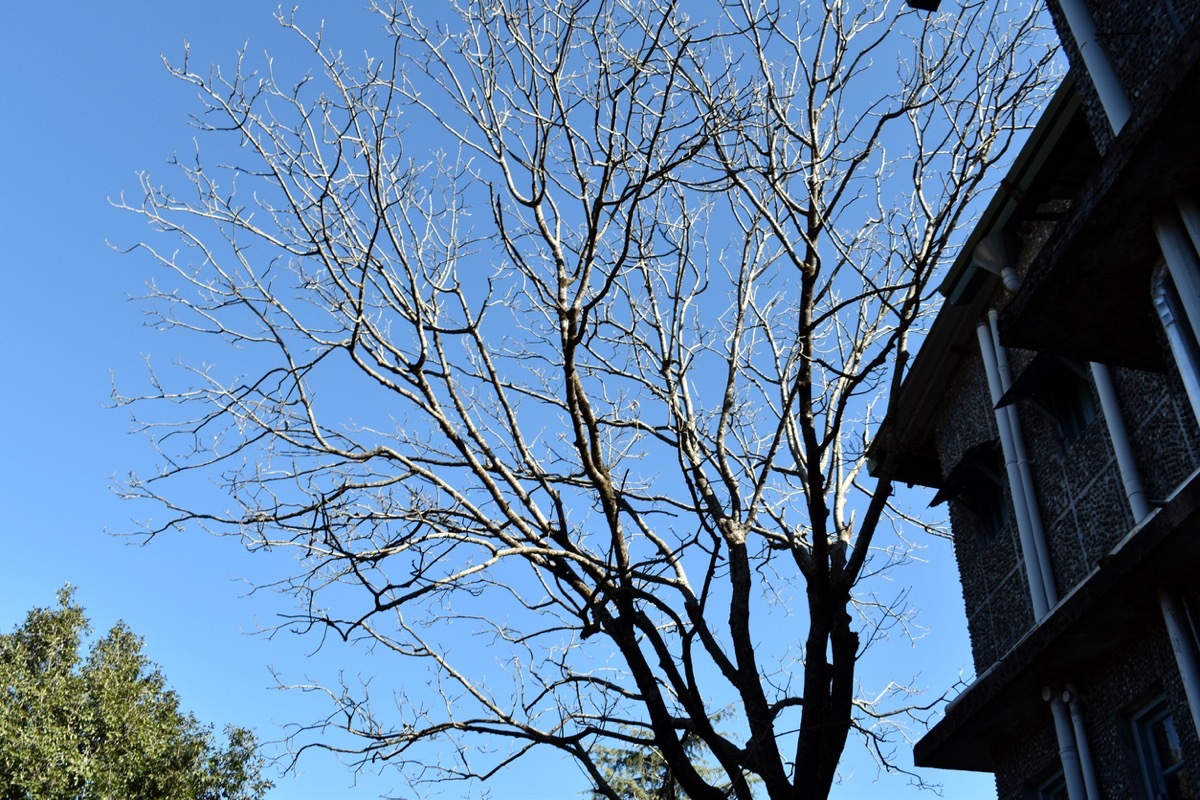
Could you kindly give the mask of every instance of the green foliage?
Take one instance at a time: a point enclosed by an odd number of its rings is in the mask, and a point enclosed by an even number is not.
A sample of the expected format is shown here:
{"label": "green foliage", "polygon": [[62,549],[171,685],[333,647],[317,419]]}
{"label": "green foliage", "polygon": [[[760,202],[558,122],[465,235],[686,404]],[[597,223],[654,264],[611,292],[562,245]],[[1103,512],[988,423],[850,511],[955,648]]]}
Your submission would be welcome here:
{"label": "green foliage", "polygon": [[183,798],[202,800],[257,800],[271,787],[261,774],[263,764],[253,732],[231,726],[226,728],[227,746],[222,748],[212,729],[180,710],[177,696],[167,688],[164,676],[141,652],[142,640],[121,623],[92,645],[85,660],[81,654],[83,638],[90,630],[82,607],[74,602],[70,587],[59,591],[57,608],[35,608],[11,634],[0,634],[0,800],[140,799]]}
{"label": "green foliage", "polygon": [[[650,746],[623,748],[596,746],[592,751],[591,756],[608,786],[622,800],[688,800],[688,795],[679,786],[665,760],[657,749]],[[704,762],[699,739],[684,735],[683,745],[699,772],[710,785],[723,789],[727,797],[735,797],[732,786],[720,780],[721,770]],[[603,791],[594,788],[590,792],[590,800],[604,800],[607,796]]]}

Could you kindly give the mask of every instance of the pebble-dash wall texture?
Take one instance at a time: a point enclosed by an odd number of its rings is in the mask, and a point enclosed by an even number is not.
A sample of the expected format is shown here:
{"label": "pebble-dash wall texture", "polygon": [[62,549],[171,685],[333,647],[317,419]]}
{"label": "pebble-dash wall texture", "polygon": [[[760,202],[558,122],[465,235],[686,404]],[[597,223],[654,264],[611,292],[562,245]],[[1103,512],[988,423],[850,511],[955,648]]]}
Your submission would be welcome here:
{"label": "pebble-dash wall texture", "polygon": [[[1135,715],[1151,701],[1163,696],[1168,697],[1176,720],[1188,720],[1189,714],[1165,631],[1153,614],[1147,614],[1147,625],[1114,658],[1098,662],[1092,670],[1076,677],[1075,690],[1081,706],[1098,783],[1104,800],[1123,800],[1142,797],[1141,771],[1131,725]],[[1024,730],[1004,744],[996,753],[999,768],[996,775],[999,800],[1030,800],[1037,797],[1036,789],[1061,768],[1049,705],[1037,717],[1029,720]],[[1185,757],[1193,765],[1200,759],[1200,743],[1189,725],[1180,725]]]}
{"label": "pebble-dash wall texture", "polygon": [[[1019,411],[1060,597],[1084,580],[1095,565],[1129,530],[1133,523],[1098,400],[1094,397],[1098,415],[1073,444],[1063,448],[1049,419],[1024,402]],[[1104,798],[1138,798],[1141,785],[1131,783],[1140,773],[1130,732],[1131,717],[1153,697],[1164,694],[1173,700],[1176,720],[1189,718],[1173,657],[1157,609],[1147,609],[1146,626],[1120,654],[1075,677]],[[976,672],[981,673],[997,661],[1033,626],[1033,615],[1014,517],[1010,512],[1001,531],[987,532],[961,502],[950,501],[950,513]],[[1116,389],[1149,499],[1162,500],[1200,465],[1200,435],[1176,377],[1114,368]],[[948,474],[968,449],[997,438],[990,398],[980,357],[965,359],[947,389],[936,438],[943,474]],[[1036,797],[1037,786],[1060,768],[1049,708],[996,753],[999,800],[1023,800]],[[1190,726],[1181,725],[1188,762],[1200,765],[1200,744]],[[1031,360],[1029,353],[1009,352],[1017,375]],[[1192,784],[1200,787],[1200,775],[1191,775]],[[1011,498],[1006,490],[1004,500],[1011,510]]]}
{"label": "pebble-dash wall texture", "polygon": [[[1143,0],[1139,2],[1124,0],[1088,0],[1087,5],[1095,20],[1098,40],[1113,63],[1123,88],[1134,102],[1143,95],[1164,59],[1182,43],[1187,31],[1200,16],[1200,0]],[[1101,106],[1093,84],[1085,77],[1080,83],[1079,89],[1099,151],[1103,153],[1112,142],[1113,132]],[[1080,75],[1087,75],[1075,41],[1071,35],[1057,0],[1049,0],[1048,5],[1061,39],[1071,67]]]}
{"label": "pebble-dash wall texture", "polygon": [[[1066,596],[1134,525],[1098,397],[1086,364],[1076,365],[1085,377],[1096,414],[1074,442],[1063,443],[1053,420],[1028,397],[1015,404],[1031,468],[1058,595]],[[989,534],[961,500],[950,500],[950,514],[976,670],[981,673],[1006,653],[1033,625],[1033,615],[1014,513],[1009,513],[1002,531]],[[1150,501],[1162,500],[1200,465],[1200,433],[1177,375],[1111,368],[1121,410]],[[974,352],[963,360],[949,383],[935,428],[935,439],[942,476],[948,476],[969,449],[999,438],[982,359],[973,341]],[[1047,237],[1049,226],[1025,227],[1019,272],[1032,260]],[[1008,355],[1014,383],[1031,366],[1036,353],[1009,348]],[[1005,507],[1011,511],[1012,501],[1005,481]]]}
{"label": "pebble-dash wall texture", "polygon": [[[1019,402],[1018,411],[1059,595],[1068,594],[1132,527],[1133,522],[1102,413],[1098,413],[1075,442],[1063,448],[1051,421],[1029,402]],[[1008,650],[1032,625],[1032,615],[1014,515],[1009,514],[1003,530],[989,535],[961,502],[951,500],[950,513],[977,671],[983,671]],[[1113,369],[1118,397],[1150,501],[1163,499],[1200,464],[1200,434],[1178,390],[1173,390],[1168,376],[1122,369]],[[970,359],[950,384],[936,439],[943,476],[950,473],[967,449],[998,437],[980,357]],[[1005,488],[1006,508],[1013,501]]]}
{"label": "pebble-dash wall texture", "polygon": [[[1010,512],[1000,532],[988,532],[962,502],[951,501],[950,515],[976,671],[982,672],[1014,644],[1032,623],[1033,619],[1014,516]],[[996,440],[998,435],[992,410],[989,391],[981,359],[977,356],[967,360],[951,381],[946,394],[950,401],[944,405],[935,437],[942,472],[945,476],[958,464],[967,450]],[[1004,508],[1012,509],[1011,497],[1005,487]]]}
{"label": "pebble-dash wall texture", "polygon": [[[1131,529],[1133,520],[1095,387],[1086,364],[1078,366],[1091,394],[1096,415],[1073,442],[1063,443],[1053,420],[1029,398],[1016,402],[1021,431],[1028,454],[1059,597],[1066,596]],[[1176,720],[1190,719],[1172,653],[1157,608],[1147,609],[1145,626],[1120,653],[1074,678],[1104,798],[1137,798],[1143,790],[1130,725],[1134,714],[1157,695],[1170,697]],[[976,671],[982,673],[999,660],[1033,627],[1033,613],[1011,498],[1005,480],[1004,503],[1009,512],[999,531],[989,531],[961,500],[950,500],[950,515]],[[1111,368],[1121,410],[1150,502],[1163,500],[1200,466],[1200,432],[1172,361],[1166,375],[1119,368]],[[935,424],[935,441],[943,478],[951,473],[970,449],[998,440],[998,436],[988,384],[975,341],[963,345],[973,352],[963,359],[948,384]],[[1001,744],[995,754],[999,800],[1036,799],[1038,787],[1061,768],[1049,707],[1027,722],[1026,731]],[[1015,382],[1035,363],[1035,353],[1010,348],[1008,355]],[[1022,268],[1045,239],[1046,225],[1025,231]],[[1189,764],[1200,765],[1200,743],[1190,725],[1180,725]],[[1200,787],[1200,774],[1191,774],[1192,785]]]}

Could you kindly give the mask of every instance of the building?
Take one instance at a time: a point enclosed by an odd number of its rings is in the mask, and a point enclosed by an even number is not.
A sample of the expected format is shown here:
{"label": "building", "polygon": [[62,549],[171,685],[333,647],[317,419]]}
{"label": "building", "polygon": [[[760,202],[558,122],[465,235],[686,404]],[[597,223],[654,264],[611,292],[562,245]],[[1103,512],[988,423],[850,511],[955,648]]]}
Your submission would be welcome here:
{"label": "building", "polygon": [[1072,69],[942,285],[947,299],[907,377],[898,405],[873,445],[873,461],[902,481],[932,486],[949,509],[977,676],[914,749],[917,765],[994,772],[1000,798],[1200,798],[1200,363],[1200,0],[1048,0]]}

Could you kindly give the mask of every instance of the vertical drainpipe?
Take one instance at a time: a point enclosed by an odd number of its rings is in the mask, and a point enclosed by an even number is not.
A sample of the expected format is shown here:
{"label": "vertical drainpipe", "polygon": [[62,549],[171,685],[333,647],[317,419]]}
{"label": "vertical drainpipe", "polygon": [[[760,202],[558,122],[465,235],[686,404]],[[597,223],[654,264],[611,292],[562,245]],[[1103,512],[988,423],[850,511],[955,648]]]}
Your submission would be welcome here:
{"label": "vertical drainpipe", "polygon": [[[1017,516],[1023,555],[1036,617],[1041,620],[1058,601],[1053,572],[1037,503],[1032,474],[1021,435],[1016,408],[1010,405],[994,408]],[[1081,717],[1073,722],[1062,695],[1046,688],[1042,696],[1050,703],[1069,800],[1101,800],[1095,789],[1096,777]],[[991,309],[988,315],[988,323],[980,323],[977,330],[993,403],[997,407],[1001,398],[1011,387],[1012,381],[1006,352],[999,340],[997,310]],[[1039,601],[1047,611],[1039,611]]]}
{"label": "vertical drainpipe", "polygon": [[1200,353],[1196,353],[1195,339],[1189,340],[1182,332],[1176,300],[1172,296],[1173,292],[1164,279],[1154,289],[1153,302],[1166,336],[1174,359],[1179,368],[1179,375],[1183,384],[1195,417],[1200,422],[1200,380],[1197,372],[1200,368]]}
{"label": "vertical drainpipe", "polygon": [[1100,800],[1101,796],[1092,758],[1085,730],[1081,704],[1075,688],[1069,683],[1062,695],[1062,699],[1067,705],[1078,750],[1084,784],[1089,800]]}
{"label": "vertical drainpipe", "polygon": [[[1038,556],[1038,572],[1046,598],[1046,606],[1053,609],[1058,603],[1058,591],[1055,587],[1054,574],[1050,559],[1050,550],[1046,545],[1045,532],[1042,528],[1042,513],[1038,508],[1038,496],[1033,487],[1033,471],[1030,467],[1030,460],[1025,452],[1025,439],[1021,437],[1021,424],[1016,413],[1016,405],[1010,404],[996,412],[1008,416],[1008,426],[1013,435],[1013,452],[1021,482],[1021,493],[1025,499],[1034,551]],[[1000,342],[1000,328],[997,324],[999,315],[994,307],[988,313],[988,322],[992,346],[996,354],[996,371],[1000,380],[1000,390],[1002,394],[1013,388],[1013,376],[1008,367],[1008,353]]]}
{"label": "vertical drainpipe", "polygon": [[[1023,484],[1017,463],[1009,417],[1003,409],[995,409],[995,417],[1005,461],[1006,472],[1012,497],[1025,568],[1035,620],[1039,621],[1045,617],[1049,609],[1041,570],[1029,520],[1029,508],[1024,497]],[[979,343],[993,405],[998,404],[1003,393],[1001,386],[991,331],[986,323],[981,322],[977,328]]]}
{"label": "vertical drainpipe", "polygon": [[1158,597],[1170,641],[1180,673],[1193,724],[1195,730],[1200,733],[1200,663],[1195,650],[1196,642],[1191,634],[1187,615],[1180,600],[1175,595],[1160,587],[1158,591]]}
{"label": "vertical drainpipe", "polygon": [[[1007,416],[1012,437],[1014,454],[1022,487],[1022,495],[1027,508],[1031,537],[1037,556],[1040,578],[1043,585],[1048,607],[1053,608],[1059,601],[1049,553],[1036,497],[1036,492],[1029,460],[1025,449],[1016,407],[1010,404],[1001,409],[997,409],[997,413],[1003,412]],[[999,342],[998,325],[998,312],[993,308],[988,314],[989,328],[995,355],[1000,390],[1002,395],[1011,389],[1012,381],[1006,350]]]}
{"label": "vertical drainpipe", "polygon": [[1125,92],[1111,60],[1099,43],[1095,22],[1084,0],[1059,0],[1059,4],[1086,68],[1114,134],[1119,134],[1132,116],[1133,110],[1129,95]]}
{"label": "vertical drainpipe", "polygon": [[1154,232],[1164,256],[1169,273],[1178,293],[1184,311],[1196,340],[1200,342],[1200,260],[1188,234],[1177,215],[1168,209],[1156,215],[1153,219]]}
{"label": "vertical drainpipe", "polygon": [[1185,194],[1175,198],[1177,208],[1184,223],[1195,250],[1200,252],[1200,206],[1194,197]]}
{"label": "vertical drainpipe", "polygon": [[1067,707],[1062,698],[1062,694],[1047,686],[1043,691],[1043,699],[1049,702],[1054,722],[1065,783],[1069,800],[1090,800],[1088,794],[1071,719]]}
{"label": "vertical drainpipe", "polygon": [[1111,61],[1098,42],[1095,23],[1084,0],[1060,0],[1059,4],[1078,47],[1086,68],[1096,89],[1105,112],[1115,133],[1119,133],[1132,115],[1132,107],[1128,96],[1121,85]]}
{"label": "vertical drainpipe", "polygon": [[1108,367],[1102,363],[1092,362],[1090,366],[1116,458],[1120,477],[1133,515],[1135,525],[1141,522],[1150,512],[1143,485],[1120,409],[1114,385]]}

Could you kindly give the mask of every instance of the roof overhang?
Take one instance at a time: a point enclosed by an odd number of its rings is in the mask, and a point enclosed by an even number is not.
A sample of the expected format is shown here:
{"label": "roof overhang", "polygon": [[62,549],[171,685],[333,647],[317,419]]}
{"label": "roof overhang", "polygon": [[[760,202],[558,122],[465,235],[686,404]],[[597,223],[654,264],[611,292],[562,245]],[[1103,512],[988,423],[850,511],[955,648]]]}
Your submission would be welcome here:
{"label": "roof overhang", "polygon": [[1035,214],[1044,199],[1070,196],[1078,189],[1080,164],[1091,167],[1088,154],[1079,155],[1080,140],[1091,141],[1075,90],[1073,77],[1068,76],[1055,94],[969,236],[939,289],[950,300],[939,310],[912,363],[893,412],[882,425],[868,452],[873,473],[886,457],[891,459],[894,479],[905,483],[939,487],[940,475],[933,439],[933,419],[943,397],[947,378],[954,373],[962,357],[977,350],[975,329],[991,305],[1000,281],[997,276],[972,266],[974,250],[988,235],[1009,229]]}

